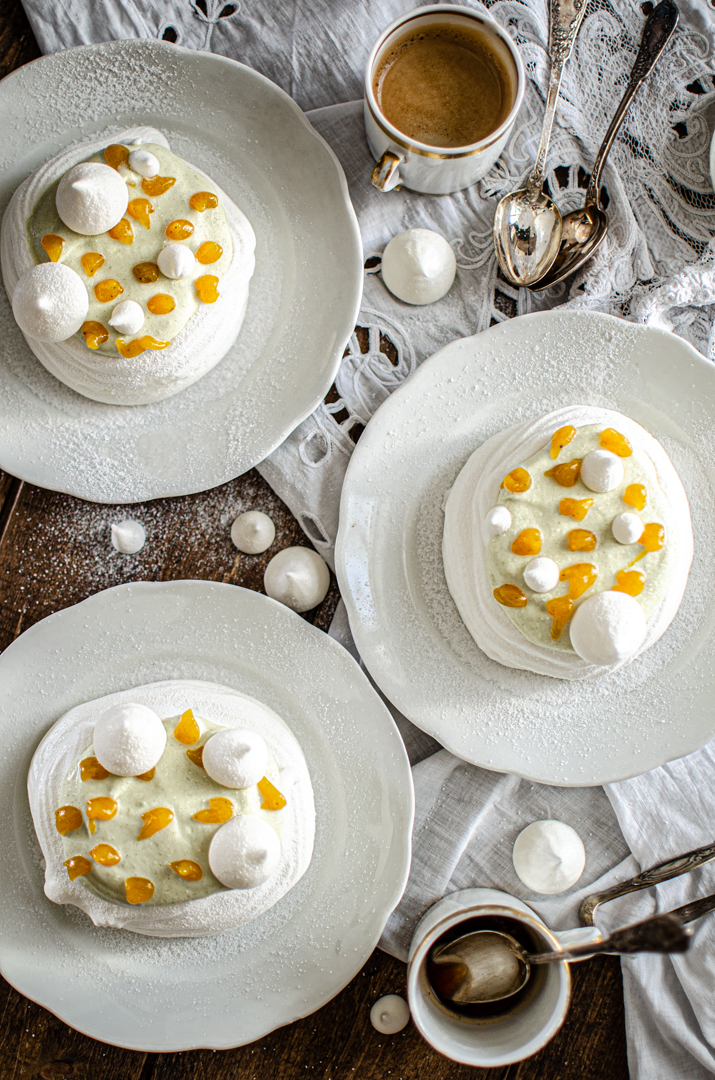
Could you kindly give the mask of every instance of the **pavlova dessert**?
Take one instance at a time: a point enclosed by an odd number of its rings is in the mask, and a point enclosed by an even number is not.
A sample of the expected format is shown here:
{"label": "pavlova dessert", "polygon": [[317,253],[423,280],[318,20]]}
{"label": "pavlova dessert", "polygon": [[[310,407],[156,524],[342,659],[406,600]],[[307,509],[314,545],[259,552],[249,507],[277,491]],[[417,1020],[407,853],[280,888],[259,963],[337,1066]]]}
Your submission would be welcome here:
{"label": "pavlova dessert", "polygon": [[683,486],[664,448],[641,425],[619,413],[596,407],[570,406],[508,429],[485,442],[465,463],[446,500],[442,556],[449,590],[472,637],[487,655],[507,666],[567,679],[591,678],[619,668],[655,643],[673,620],[684,593],[693,554],[693,539],[688,501]]}
{"label": "pavlova dessert", "polygon": [[224,356],[237,337],[244,318],[254,266],[255,233],[243,213],[208,176],[173,153],[161,131],[135,127],[112,138],[78,144],[52,158],[18,187],[4,215],[0,245],[3,280],[16,320],[34,354],[53,375],[84,396],[107,403],[131,405],[157,401],[173,395],[203,376]]}
{"label": "pavlova dessert", "polygon": [[174,681],[147,685],[82,704],[57,720],[34,754],[28,778],[28,793],[36,832],[46,861],[45,893],[53,902],[81,907],[95,923],[161,937],[194,937],[216,934],[243,925],[274,906],[299,880],[312,860],[315,820],[312,786],[301,748],[284,722],[268,706],[226,687],[195,681]]}

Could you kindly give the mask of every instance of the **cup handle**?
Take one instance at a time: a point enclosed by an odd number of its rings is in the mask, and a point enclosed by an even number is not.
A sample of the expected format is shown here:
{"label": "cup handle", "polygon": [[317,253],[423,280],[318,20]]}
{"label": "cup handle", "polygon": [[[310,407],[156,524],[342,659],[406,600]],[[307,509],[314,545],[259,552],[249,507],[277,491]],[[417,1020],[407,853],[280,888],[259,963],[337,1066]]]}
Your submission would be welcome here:
{"label": "cup handle", "polygon": [[394,152],[387,150],[381,156],[374,168],[371,177],[372,184],[379,190],[386,192],[400,187],[402,182],[399,172],[399,166],[405,160],[403,156],[398,156]]}
{"label": "cup handle", "polygon": [[[577,927],[573,929],[565,931],[552,931],[563,947],[592,943],[595,944],[601,941],[603,936],[599,930],[594,926],[588,927]],[[590,954],[586,954],[569,960],[570,963],[577,962],[589,958]]]}

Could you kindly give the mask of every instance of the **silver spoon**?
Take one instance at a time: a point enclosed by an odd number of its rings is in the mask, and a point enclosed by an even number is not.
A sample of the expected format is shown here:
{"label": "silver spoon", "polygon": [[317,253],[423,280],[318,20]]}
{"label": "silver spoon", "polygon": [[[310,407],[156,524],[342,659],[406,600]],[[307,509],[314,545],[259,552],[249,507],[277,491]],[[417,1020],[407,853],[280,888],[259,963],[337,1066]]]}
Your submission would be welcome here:
{"label": "silver spoon", "polygon": [[568,961],[598,953],[627,954],[641,952],[683,952],[688,949],[693,931],[684,927],[680,919],[669,913],[654,916],[644,921],[620,929],[601,941],[575,945],[559,951],[530,954],[509,934],[492,930],[473,932],[435,950],[428,964],[428,979],[441,999],[460,1004],[478,1004],[500,1001],[517,993],[529,979],[531,966],[558,961]]}
{"label": "silver spoon", "polygon": [[569,57],[586,8],[585,0],[551,0],[549,50],[552,65],[542,129],[534,167],[525,187],[503,197],[497,207],[493,225],[493,234],[497,259],[504,275],[514,286],[524,286],[536,282],[553,262],[561,242],[562,221],[560,211],[543,190],[546,160],[564,67]]}
{"label": "silver spoon", "polygon": [[673,0],[661,0],[646,20],[640,48],[635,61],[627,88],[600,147],[593,169],[583,208],[571,212],[563,217],[561,243],[553,263],[531,287],[533,291],[541,291],[563,280],[577,270],[589,260],[603,241],[608,229],[608,214],[599,206],[599,191],[601,174],[612,145],[638,90],[662,54],[677,25],[680,12]]}

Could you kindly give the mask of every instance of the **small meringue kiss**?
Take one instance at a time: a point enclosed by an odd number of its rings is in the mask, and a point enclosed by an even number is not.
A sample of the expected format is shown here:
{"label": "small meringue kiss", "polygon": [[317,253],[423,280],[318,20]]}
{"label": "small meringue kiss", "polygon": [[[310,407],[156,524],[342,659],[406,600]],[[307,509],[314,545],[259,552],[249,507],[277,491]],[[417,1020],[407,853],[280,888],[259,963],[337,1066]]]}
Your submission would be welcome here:
{"label": "small meringue kiss", "polygon": [[12,298],[13,315],[23,333],[36,340],[48,342],[65,341],[80,329],[88,313],[89,298],[86,287],[77,273],[65,264],[48,262],[36,265],[22,275],[15,288]]}
{"label": "small meringue kiss", "polygon": [[128,162],[130,168],[144,178],[150,178],[156,176],[159,172],[160,165],[156,156],[148,150],[142,149],[135,149],[130,152]]}
{"label": "small meringue kiss", "polygon": [[158,253],[157,263],[161,272],[165,277],[175,280],[186,278],[194,272],[195,266],[195,257],[189,248],[181,244],[169,244]]}
{"label": "small meringue kiss", "polygon": [[642,521],[638,514],[631,512],[622,512],[613,519],[612,526],[612,532],[614,537],[619,544],[625,545],[629,545],[637,542],[643,534],[644,526]]}
{"label": "small meringue kiss", "polygon": [[488,534],[496,536],[501,535],[507,531],[511,526],[512,522],[512,517],[511,513],[507,507],[503,505],[497,505],[490,510],[487,514],[484,522],[485,528]]}
{"label": "small meringue kiss", "polygon": [[133,300],[125,300],[115,306],[107,323],[120,335],[132,335],[138,333],[144,324],[145,319],[144,312],[140,304]]}

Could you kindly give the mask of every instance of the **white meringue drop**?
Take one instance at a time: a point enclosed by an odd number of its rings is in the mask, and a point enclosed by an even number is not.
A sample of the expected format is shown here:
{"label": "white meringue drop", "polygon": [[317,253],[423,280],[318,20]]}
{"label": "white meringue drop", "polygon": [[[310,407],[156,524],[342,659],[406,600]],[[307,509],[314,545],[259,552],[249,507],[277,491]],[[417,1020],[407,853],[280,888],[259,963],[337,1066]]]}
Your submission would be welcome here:
{"label": "white meringue drop", "polygon": [[370,1009],[370,1019],[374,1028],[382,1034],[394,1034],[404,1029],[410,1019],[410,1012],[409,1007],[405,999],[399,995],[389,994],[378,999]]}
{"label": "white meringue drop", "polygon": [[580,480],[591,490],[598,493],[604,493],[615,489],[624,480],[624,468],[622,460],[610,451],[602,449],[598,449],[587,454],[583,459],[580,472]]}
{"label": "white meringue drop", "polygon": [[131,519],[125,519],[118,523],[111,525],[111,541],[114,548],[119,552],[125,554],[134,554],[139,552],[146,543],[146,533],[143,525],[138,521]]}
{"label": "white meringue drop", "polygon": [[78,274],[67,265],[60,263],[46,262],[33,267],[20,278],[15,288],[12,299],[13,316],[23,333],[36,340],[47,342],[65,341],[80,329],[88,313],[89,299],[87,289]]}
{"label": "white meringue drop", "polygon": [[92,236],[101,234],[116,226],[127,208],[128,200],[128,189],[125,181],[116,170],[101,162],[82,162],[70,169],[61,179],[56,192],[56,208],[61,219],[68,228],[82,235]]}
{"label": "white meringue drop", "polygon": [[555,589],[559,582],[560,571],[556,561],[546,556],[537,556],[529,561],[523,571],[523,577],[525,584],[535,592],[540,593],[546,593]]}
{"label": "white meringue drop", "polygon": [[159,716],[147,706],[131,703],[121,703],[110,707],[100,716],[95,725],[93,737],[94,754],[101,765],[115,776],[138,776],[155,767],[161,758],[166,745],[167,737],[165,728]]}
{"label": "white meringue drop", "polygon": [[267,550],[275,540],[275,527],[271,518],[263,512],[257,511],[248,511],[238,516],[234,521],[231,528],[231,539],[235,547],[240,551],[247,554],[259,554]]}
{"label": "white meringue drop", "polygon": [[132,335],[138,333],[144,324],[145,318],[144,312],[140,304],[133,300],[125,300],[115,306],[108,321],[109,325],[120,335]]}
{"label": "white meringue drop", "polygon": [[484,522],[485,528],[488,534],[496,536],[501,535],[507,531],[511,527],[512,521],[512,517],[511,513],[507,507],[503,505],[497,505],[490,510],[487,514]]}
{"label": "white meringue drop", "polygon": [[265,741],[260,734],[249,729],[227,729],[211,736],[204,745],[202,762],[207,775],[217,783],[232,789],[241,789],[253,786],[265,775],[268,763],[268,749]]}
{"label": "white meringue drop", "polygon": [[264,587],[268,596],[284,604],[296,612],[302,612],[310,610],[322,602],[328,591],[330,584],[330,573],[326,563],[318,553],[308,547],[297,546],[284,549],[271,559],[264,574]]}
{"label": "white meringue drop", "polygon": [[442,298],[452,286],[456,272],[456,258],[452,248],[445,238],[433,230],[419,228],[408,230],[396,236],[387,245],[382,255],[381,272],[384,283],[393,294],[405,302],[414,305],[430,304]]}
{"label": "white meringue drop", "polygon": [[635,654],[645,638],[647,626],[644,610],[635,598],[624,592],[609,590],[590,596],[579,605],[570,622],[570,638],[573,648],[582,659],[594,665],[610,665],[627,659]]}
{"label": "white meringue drop", "polygon": [[612,523],[612,533],[617,542],[624,545],[629,545],[638,541],[642,535],[644,530],[644,526],[642,521],[638,514],[631,512],[622,512],[615,517]]}
{"label": "white meringue drop", "polygon": [[275,830],[263,819],[253,815],[243,814],[232,818],[220,827],[214,835],[209,846],[208,859],[210,868],[215,877],[229,889],[253,889],[265,881],[277,870],[281,854],[281,845]]}
{"label": "white meringue drop", "polygon": [[149,151],[144,149],[135,149],[130,152],[128,162],[130,168],[144,178],[150,178],[156,176],[159,172],[160,165],[159,161],[155,155]]}
{"label": "white meringue drop", "polygon": [[191,275],[195,269],[195,257],[189,248],[181,244],[169,244],[160,251],[157,258],[157,263],[161,272],[165,277],[175,280],[183,279]]}
{"label": "white meringue drop", "polygon": [[522,882],[531,891],[547,895],[561,893],[572,887],[579,879],[584,870],[586,857],[584,845],[578,833],[570,826],[558,820],[548,819],[534,822],[520,832],[513,846],[513,862],[515,871]]}

